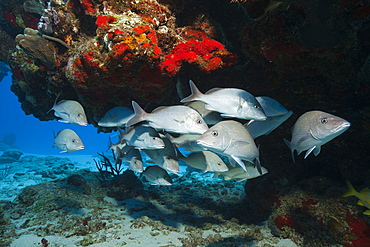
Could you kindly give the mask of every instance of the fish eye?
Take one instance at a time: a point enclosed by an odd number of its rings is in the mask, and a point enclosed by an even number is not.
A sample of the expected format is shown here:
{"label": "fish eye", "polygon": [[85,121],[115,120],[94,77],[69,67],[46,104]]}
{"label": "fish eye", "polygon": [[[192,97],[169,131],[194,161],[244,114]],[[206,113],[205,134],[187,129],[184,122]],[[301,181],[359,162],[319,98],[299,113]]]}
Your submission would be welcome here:
{"label": "fish eye", "polygon": [[218,132],[216,131],[212,131],[211,134],[212,136],[217,137],[218,136]]}
{"label": "fish eye", "polygon": [[79,117],[82,117],[82,114],[80,113],[79,112],[77,116]]}
{"label": "fish eye", "polygon": [[73,139],[72,142],[75,143],[76,143],[76,139]]}
{"label": "fish eye", "polygon": [[198,124],[202,124],[202,122],[199,118],[196,122]]}
{"label": "fish eye", "polygon": [[329,121],[328,120],[327,118],[323,118],[322,120],[321,118],[321,123],[324,124],[325,124]]}
{"label": "fish eye", "polygon": [[259,105],[254,105],[255,108],[258,109],[260,108]]}
{"label": "fish eye", "polygon": [[220,166],[222,165],[221,162],[217,162],[217,165]]}
{"label": "fish eye", "polygon": [[172,158],[171,157],[167,157],[168,160],[172,160]]}

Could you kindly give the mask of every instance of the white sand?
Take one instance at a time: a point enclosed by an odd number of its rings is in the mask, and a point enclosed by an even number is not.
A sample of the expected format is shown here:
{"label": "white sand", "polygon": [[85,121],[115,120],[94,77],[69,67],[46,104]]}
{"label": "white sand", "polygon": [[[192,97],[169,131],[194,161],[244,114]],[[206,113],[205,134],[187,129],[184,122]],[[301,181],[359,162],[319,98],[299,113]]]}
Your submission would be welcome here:
{"label": "white sand", "polygon": [[[189,231],[185,231],[186,225],[179,221],[170,220],[163,223],[162,217],[157,217],[163,224],[175,227],[178,231],[164,230],[157,230],[148,224],[144,224],[142,228],[133,227],[134,220],[142,217],[151,216],[150,223],[160,211],[162,215],[171,214],[171,210],[164,205],[156,205],[156,208],[132,212],[130,213],[128,209],[135,209],[139,207],[142,202],[136,199],[131,199],[119,202],[112,198],[106,196],[105,200],[111,203],[113,207],[107,208],[102,208],[99,214],[104,215],[109,219],[105,228],[93,235],[79,236],[71,236],[67,237],[54,235],[38,236],[35,234],[29,234],[21,235],[12,242],[11,246],[16,247],[35,247],[43,246],[41,241],[44,237],[48,242],[48,247],[75,246],[82,246],[79,242],[93,237],[99,239],[99,243],[91,244],[87,246],[103,247],[126,246],[134,247],[138,246],[184,246],[178,238],[187,238],[191,237]],[[56,163],[52,164],[44,163],[32,164],[25,162],[17,162],[12,164],[11,173],[4,180],[0,181],[0,200],[6,200],[13,201],[23,188],[29,186],[53,180],[50,178],[40,176],[40,171],[53,169],[60,164]],[[280,239],[273,236],[265,223],[261,223],[262,228],[263,239],[256,241],[245,243],[249,246],[272,246],[283,247],[296,246],[291,240],[285,239]],[[69,158],[74,165],[74,170],[83,169],[87,169],[93,171],[97,171],[93,159],[99,158],[95,155],[67,155],[63,154],[53,157],[60,158]],[[207,230],[203,230],[203,238],[217,234],[214,228]],[[232,237],[236,234],[228,229],[223,232],[217,232],[223,237]],[[212,179],[210,175],[203,175],[198,178],[204,178],[205,182],[210,179]],[[37,155],[37,157],[45,158],[47,155]],[[21,233],[23,231],[20,227],[16,233]],[[56,176],[59,178],[64,174]],[[123,202],[125,210],[122,209]]]}

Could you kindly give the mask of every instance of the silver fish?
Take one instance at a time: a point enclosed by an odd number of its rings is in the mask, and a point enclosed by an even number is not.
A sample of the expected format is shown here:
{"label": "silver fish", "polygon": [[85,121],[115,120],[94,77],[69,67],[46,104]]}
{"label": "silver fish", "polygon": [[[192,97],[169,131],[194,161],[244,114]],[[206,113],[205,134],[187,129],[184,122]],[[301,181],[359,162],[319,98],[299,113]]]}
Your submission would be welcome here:
{"label": "silver fish", "polygon": [[288,111],[288,113],[282,115],[272,116],[268,116],[266,120],[262,121],[252,120],[248,122],[248,123],[244,125],[249,131],[252,134],[253,138],[256,138],[263,135],[267,135],[270,133],[279,126],[285,121],[292,115],[292,111]]}
{"label": "silver fish", "polygon": [[193,82],[190,80],[191,95],[181,100],[182,103],[188,102],[196,100],[202,101],[206,103],[205,106],[208,110],[220,112],[222,117],[231,117],[243,119],[265,120],[266,116],[260,104],[253,95],[244,90],[235,88],[214,88],[208,91],[204,94],[201,93]]}
{"label": "silver fish", "polygon": [[259,96],[255,97],[262,107],[267,117],[268,116],[276,116],[283,115],[288,113],[288,110],[280,103],[274,99],[266,96]]}
{"label": "silver fish", "polygon": [[206,149],[198,144],[197,142],[198,138],[202,135],[188,134],[183,134],[177,137],[174,137],[167,133],[166,136],[170,141],[178,147],[186,149],[190,151],[205,151]]}
{"label": "silver fish", "polygon": [[50,110],[55,110],[54,115],[57,117],[62,118],[57,121],[68,123],[85,126],[88,124],[85,112],[82,106],[79,102],[72,100],[62,100],[57,103],[56,104],[57,98],[54,104],[54,105],[48,112],[52,111]]}
{"label": "silver fish", "polygon": [[201,101],[193,101],[191,102],[185,103],[185,106],[191,107],[192,108],[198,112],[202,117],[208,126],[209,125],[213,125],[223,120],[219,112],[213,111],[208,110],[205,106],[205,103]]}
{"label": "silver fish", "polygon": [[128,121],[127,126],[131,126],[142,121],[148,121],[150,126],[156,129],[160,130],[164,130],[170,132],[186,134],[201,134],[205,132],[208,128],[206,124],[203,119],[197,111],[189,107],[181,105],[169,106],[165,106],[159,107],[154,110],[150,113],[145,112],[134,100],[132,104],[135,114],[133,118]]}
{"label": "silver fish", "polygon": [[235,161],[245,170],[246,168],[242,160],[244,160],[253,163],[258,169],[261,173],[261,167],[259,159],[259,151],[250,132],[240,123],[236,121],[232,120],[228,120],[220,122],[212,127],[207,131],[198,139],[197,143],[206,148],[217,153],[230,157]]}
{"label": "silver fish", "polygon": [[140,177],[144,177],[143,176],[149,181],[153,183],[153,185],[171,185],[174,183],[173,182],[166,170],[158,166],[149,166],[141,173]]}
{"label": "silver fish", "polygon": [[84,145],[80,137],[73,130],[69,129],[63,129],[56,134],[58,135],[54,135],[54,141],[53,148],[54,146],[62,150],[61,153],[65,152],[68,153],[84,149]]}
{"label": "silver fish", "polygon": [[138,125],[128,129],[127,133],[126,133],[121,130],[120,131],[120,143],[126,142],[128,146],[133,146],[138,149],[160,149],[164,148],[165,145],[163,141],[160,137],[157,131],[153,128],[149,126],[142,125]]}
{"label": "silver fish", "polygon": [[294,125],[292,131],[292,138],[291,143],[285,139],[284,140],[288,147],[290,148],[293,160],[295,162],[294,155],[294,150],[297,150],[298,155],[303,151],[307,151],[304,157],[305,158],[312,152],[316,156],[321,152],[321,146],[338,136],[344,132],[349,128],[351,124],[346,120],[331,114],[325,112],[319,111],[309,111],[300,116]]}
{"label": "silver fish", "polygon": [[127,146],[126,146],[121,150],[125,153],[124,154],[121,158],[124,162],[125,161],[129,163],[129,169],[135,172],[139,172],[139,173],[143,172],[143,164],[142,157],[139,150],[133,147]]}
{"label": "silver fish", "polygon": [[127,107],[122,106],[118,106],[111,109],[107,112],[105,114],[100,120],[98,123],[99,126],[104,127],[124,127],[126,124],[128,120],[132,118],[134,114],[133,110]]}
{"label": "silver fish", "polygon": [[185,162],[189,166],[203,171],[204,172],[224,172],[229,170],[229,169],[222,159],[216,154],[210,151],[203,151],[199,152],[193,152],[191,153],[186,157],[179,152],[178,153],[179,160],[181,160]]}
{"label": "silver fish", "polygon": [[225,172],[215,173],[216,174],[212,177],[216,177],[223,174],[224,180],[237,179],[238,179],[237,183],[243,181],[247,179],[250,179],[258,177],[268,173],[268,171],[265,167],[261,167],[262,173],[258,172],[258,170],[252,166],[246,166],[246,170],[245,170],[240,167],[234,167]]}
{"label": "silver fish", "polygon": [[141,151],[143,151],[151,158],[154,163],[164,169],[173,173],[178,174],[180,171],[180,167],[179,167],[177,154],[174,146],[170,141],[169,139],[163,136],[161,137],[165,144],[165,147],[162,149],[145,149]]}

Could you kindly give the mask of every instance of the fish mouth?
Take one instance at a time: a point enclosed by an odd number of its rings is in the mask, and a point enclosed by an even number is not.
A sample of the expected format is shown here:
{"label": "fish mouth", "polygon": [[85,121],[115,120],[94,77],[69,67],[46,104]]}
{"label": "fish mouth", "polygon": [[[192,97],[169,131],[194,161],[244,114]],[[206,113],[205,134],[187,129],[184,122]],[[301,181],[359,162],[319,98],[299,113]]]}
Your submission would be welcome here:
{"label": "fish mouth", "polygon": [[337,132],[344,131],[350,127],[351,125],[351,123],[350,122],[346,122],[340,125],[336,128],[335,128],[334,132]]}
{"label": "fish mouth", "polygon": [[206,142],[202,140],[196,140],[196,142],[197,144],[205,147],[209,147],[209,144]]}

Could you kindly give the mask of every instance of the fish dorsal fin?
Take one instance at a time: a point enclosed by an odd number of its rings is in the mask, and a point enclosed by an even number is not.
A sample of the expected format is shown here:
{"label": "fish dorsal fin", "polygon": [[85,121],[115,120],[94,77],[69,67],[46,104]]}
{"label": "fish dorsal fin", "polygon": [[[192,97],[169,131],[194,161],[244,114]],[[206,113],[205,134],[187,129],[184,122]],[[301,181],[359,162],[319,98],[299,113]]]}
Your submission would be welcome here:
{"label": "fish dorsal fin", "polygon": [[139,104],[134,101],[132,101],[132,106],[134,111],[134,115],[126,124],[127,128],[128,127],[135,125],[135,124],[145,120],[148,114]]}
{"label": "fish dorsal fin", "polygon": [[57,101],[60,95],[60,93],[59,93],[54,101],[54,105],[53,106],[46,114],[47,114],[52,110],[53,110],[54,107],[57,103]]}
{"label": "fish dorsal fin", "polygon": [[189,84],[190,86],[191,92],[190,96],[186,97],[179,102],[183,103],[197,100],[204,94],[201,93],[192,80],[189,80]]}
{"label": "fish dorsal fin", "polygon": [[364,203],[360,200],[358,200],[357,204],[361,206],[365,206]]}
{"label": "fish dorsal fin", "polygon": [[224,88],[216,88],[218,87],[210,89],[204,94],[209,94],[217,92],[223,89]]}
{"label": "fish dorsal fin", "polygon": [[360,193],[368,195],[370,195],[370,189],[369,188],[365,188],[361,190]]}
{"label": "fish dorsal fin", "polygon": [[167,106],[160,106],[156,108],[151,112],[153,113],[163,110],[169,107]]}

